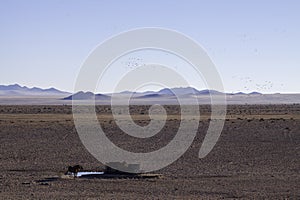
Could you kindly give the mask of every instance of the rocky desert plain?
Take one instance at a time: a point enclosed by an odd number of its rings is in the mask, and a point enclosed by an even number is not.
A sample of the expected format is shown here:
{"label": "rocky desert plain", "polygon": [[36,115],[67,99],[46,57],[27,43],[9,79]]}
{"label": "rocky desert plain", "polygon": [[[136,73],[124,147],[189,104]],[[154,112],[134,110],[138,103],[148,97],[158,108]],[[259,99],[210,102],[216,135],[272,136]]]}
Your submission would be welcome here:
{"label": "rocky desert plain", "polygon": [[[222,133],[215,147],[207,157],[199,160],[198,153],[210,121],[210,105],[199,105],[201,116],[196,138],[186,153],[171,165],[153,173],[162,174],[159,178],[146,179],[134,178],[108,178],[94,177],[62,178],[68,166],[80,164],[86,170],[99,171],[103,170],[104,165],[95,159],[85,148],[79,138],[73,121],[72,106],[68,105],[0,105],[0,128],[1,146],[0,160],[1,164],[0,181],[0,199],[300,199],[300,104],[272,105],[228,105],[225,123]],[[128,136],[120,130],[112,116],[110,106],[96,106],[97,115],[101,126],[111,141],[124,149],[136,152],[148,152],[157,150],[169,143],[177,132],[180,121],[180,107],[175,105],[164,106],[168,114],[167,122],[162,130],[156,135],[147,139],[140,139]],[[150,119],[148,114],[149,106],[136,105],[130,107],[131,116],[137,124],[144,126],[148,124]]]}

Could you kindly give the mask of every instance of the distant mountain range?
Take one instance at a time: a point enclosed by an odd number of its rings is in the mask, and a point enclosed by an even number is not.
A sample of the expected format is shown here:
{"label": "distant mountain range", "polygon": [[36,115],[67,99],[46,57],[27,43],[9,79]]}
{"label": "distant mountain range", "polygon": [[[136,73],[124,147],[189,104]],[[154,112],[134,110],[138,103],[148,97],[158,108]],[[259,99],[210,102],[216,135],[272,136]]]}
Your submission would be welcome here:
{"label": "distant mountain range", "polygon": [[[194,88],[190,87],[180,87],[178,88],[165,88],[158,91],[135,92],[127,91],[111,94],[95,94],[91,92],[83,92],[81,91],[64,98],[62,99],[67,100],[89,100],[93,99],[98,100],[110,100],[112,95],[114,95],[118,97],[131,96],[131,99],[151,99],[176,98],[176,96],[179,96],[187,98],[191,97],[200,96],[205,96],[213,94],[216,95],[224,94],[215,90],[200,90],[200,91]],[[261,95],[263,94],[257,92],[253,92],[248,94],[244,93],[226,94],[229,95]]]}
{"label": "distant mountain range", "polygon": [[25,86],[21,86],[17,84],[13,84],[15,85],[0,85],[0,96],[42,96],[63,96],[70,95],[71,93],[58,90],[54,88],[45,89],[37,88],[38,87],[29,88]]}
{"label": "distant mountain range", "polygon": [[[178,96],[182,100],[181,103],[186,104],[191,104],[196,98],[199,104],[211,104],[211,99],[210,94],[219,95],[224,94],[214,90],[198,90],[192,87],[165,88],[158,91],[153,91],[137,92],[127,91],[110,94],[95,94],[91,92],[78,92],[74,94],[56,89],[55,88],[43,89],[35,87],[31,88],[30,88],[16,84],[12,85],[0,85],[0,105],[33,105],[37,104],[48,105],[69,105],[73,103],[71,100],[79,100],[74,102],[86,104],[93,103],[88,100],[96,100],[96,104],[103,105],[110,105],[112,96],[116,97],[114,100],[116,104],[125,105],[129,102],[126,101],[130,98],[130,104],[145,105],[161,104],[166,105],[178,105]],[[300,94],[282,94],[278,93],[274,94],[262,94],[257,92],[245,93],[240,92],[238,93],[226,93],[226,104],[289,104],[300,103]]]}
{"label": "distant mountain range", "polygon": [[[158,91],[134,92],[128,91],[112,94],[95,94],[91,92],[83,92],[81,91],[74,94],[53,88],[44,89],[36,87],[30,88],[16,84],[12,85],[0,85],[0,96],[7,96],[11,97],[16,96],[60,96],[64,97],[63,100],[88,100],[92,99],[101,100],[109,100],[113,94],[119,97],[130,95],[134,99],[138,99],[161,98],[170,98],[178,96],[183,96],[187,97],[208,95],[213,94],[217,95],[223,93],[213,90],[198,90],[192,87],[165,88]],[[239,92],[241,93],[227,94],[228,95],[260,95],[262,93],[254,92],[248,94]]]}

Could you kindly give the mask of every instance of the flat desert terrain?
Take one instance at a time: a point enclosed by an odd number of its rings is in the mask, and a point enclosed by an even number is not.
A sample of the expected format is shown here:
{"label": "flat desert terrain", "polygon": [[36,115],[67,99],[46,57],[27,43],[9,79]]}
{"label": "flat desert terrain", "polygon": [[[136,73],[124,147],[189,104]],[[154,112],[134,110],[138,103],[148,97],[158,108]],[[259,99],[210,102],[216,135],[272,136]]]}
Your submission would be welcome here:
{"label": "flat desert terrain", "polygon": [[[80,178],[72,179],[62,178],[62,174],[66,171],[69,165],[82,165],[84,169],[98,171],[105,167],[89,154],[79,139],[74,125],[71,106],[39,105],[34,106],[26,105],[0,106],[0,133],[1,143],[0,164],[1,168],[0,177],[0,199],[225,199],[300,199],[300,104],[289,105],[229,105],[224,129],[217,144],[209,155],[203,159],[198,159],[198,153],[210,121],[210,106],[200,106],[201,118],[196,138],[186,153],[179,159],[169,166],[154,173],[162,174],[162,178],[144,179],[116,178],[112,179],[96,178]],[[167,123],[160,133],[148,139],[137,139],[124,134],[117,126],[112,117],[109,106],[97,106],[98,119],[107,136],[119,147],[136,152],[147,152],[159,149],[167,144],[173,138],[177,131],[180,119],[179,106],[165,106],[168,114]],[[149,123],[148,106],[132,106],[130,110],[133,118],[136,123],[143,126]]]}

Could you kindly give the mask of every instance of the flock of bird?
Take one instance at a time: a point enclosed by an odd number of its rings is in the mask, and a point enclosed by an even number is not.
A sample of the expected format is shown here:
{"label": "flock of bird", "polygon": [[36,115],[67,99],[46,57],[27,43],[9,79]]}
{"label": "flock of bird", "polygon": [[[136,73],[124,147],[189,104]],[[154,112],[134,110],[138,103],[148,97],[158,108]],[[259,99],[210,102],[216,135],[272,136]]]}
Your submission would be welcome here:
{"label": "flock of bird", "polygon": [[[262,91],[266,92],[271,91],[274,89],[275,85],[272,81],[268,80],[262,82],[258,82],[254,80],[250,77],[232,76],[232,79],[238,80],[241,84],[240,83],[241,87],[239,90],[240,91]],[[123,66],[128,70],[133,70],[141,66],[144,66],[145,64],[142,58],[138,57],[129,57],[127,60],[122,62]],[[283,84],[281,84],[280,87],[283,87]]]}
{"label": "flock of bird", "polygon": [[[248,91],[254,90],[257,91],[267,91],[265,92],[272,91],[274,89],[275,85],[273,82],[268,80],[263,82],[258,83],[258,82],[253,80],[252,78],[248,77],[246,77],[232,76],[232,79],[235,79],[242,83],[242,88],[239,90]],[[283,84],[281,84],[281,87],[283,87]]]}
{"label": "flock of bird", "polygon": [[136,57],[129,57],[127,61],[121,63],[124,65],[127,70],[132,70],[137,68],[138,67],[145,65],[142,58]]}

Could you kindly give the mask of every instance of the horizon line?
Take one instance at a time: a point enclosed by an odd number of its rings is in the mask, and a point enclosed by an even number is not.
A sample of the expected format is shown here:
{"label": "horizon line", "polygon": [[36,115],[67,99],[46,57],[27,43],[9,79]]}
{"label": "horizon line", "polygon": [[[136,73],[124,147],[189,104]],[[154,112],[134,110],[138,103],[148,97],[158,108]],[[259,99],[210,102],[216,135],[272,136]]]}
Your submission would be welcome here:
{"label": "horizon line", "polygon": [[[137,91],[126,90],[113,92],[108,92],[104,91],[104,92],[99,91],[93,92],[91,93],[98,94],[105,94],[105,95],[122,93],[126,92],[131,93],[139,93],[154,92],[158,92],[164,89],[171,89],[187,88],[191,88],[201,92],[206,90],[220,92],[220,91],[213,89],[204,88],[200,89],[194,86],[175,86],[171,88],[169,87],[163,88],[151,90]],[[54,86],[45,87],[33,86],[31,87],[17,83],[12,83],[14,84],[0,84],[0,86],[16,86],[25,87],[29,89],[38,88],[44,90],[51,89],[55,89],[61,91],[59,92],[64,92],[72,94],[75,94],[79,92],[92,92],[90,91],[72,91],[61,89],[59,89]],[[246,91],[240,91],[242,90],[236,91],[232,91],[230,92],[225,90],[220,93],[231,94],[236,94],[240,93],[249,94],[253,93],[268,94],[300,94],[300,90],[299,92],[282,92],[278,91],[266,92],[262,92],[258,90]]]}

